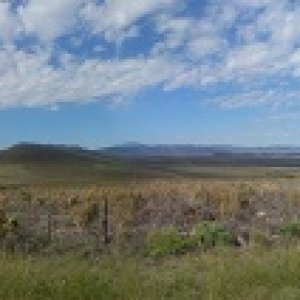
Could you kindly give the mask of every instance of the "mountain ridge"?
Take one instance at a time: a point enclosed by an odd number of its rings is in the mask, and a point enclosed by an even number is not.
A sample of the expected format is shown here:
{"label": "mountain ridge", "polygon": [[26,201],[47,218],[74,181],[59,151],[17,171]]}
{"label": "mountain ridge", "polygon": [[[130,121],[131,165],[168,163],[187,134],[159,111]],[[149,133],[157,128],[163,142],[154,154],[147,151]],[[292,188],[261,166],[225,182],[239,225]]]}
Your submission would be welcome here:
{"label": "mountain ridge", "polygon": [[252,147],[248,146],[222,145],[171,144],[166,144],[150,145],[138,143],[129,143],[108,147],[101,148],[97,150],[93,150],[75,145],[53,144],[41,144],[35,143],[23,142],[12,146],[0,151],[0,163],[8,162],[11,163],[64,163],[94,163],[100,160],[136,159],[157,157],[166,158],[183,158],[187,159],[192,158],[220,158],[241,159],[245,157],[262,158],[300,158],[300,147],[296,146],[285,146],[281,145],[271,146]]}
{"label": "mountain ridge", "polygon": [[208,145],[186,144],[160,144],[156,145],[138,144],[124,144],[115,146],[103,148],[99,152],[119,156],[127,156],[131,157],[138,156],[185,156],[189,157],[194,156],[199,156],[232,155],[282,155],[286,156],[293,155],[300,155],[300,146],[286,146],[282,145],[268,146],[251,146],[219,145]]}

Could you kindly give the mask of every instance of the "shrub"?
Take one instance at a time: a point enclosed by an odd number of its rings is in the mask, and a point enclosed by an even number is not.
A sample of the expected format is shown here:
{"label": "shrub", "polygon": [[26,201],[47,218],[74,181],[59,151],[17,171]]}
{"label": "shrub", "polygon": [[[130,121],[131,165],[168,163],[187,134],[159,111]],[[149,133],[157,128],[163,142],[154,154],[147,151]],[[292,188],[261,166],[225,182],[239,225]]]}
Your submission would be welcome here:
{"label": "shrub", "polygon": [[146,240],[147,253],[151,256],[157,257],[162,256],[176,254],[184,253],[187,249],[189,245],[189,241],[186,237],[180,236],[178,230],[172,226],[164,227],[150,231],[147,235]]}
{"label": "shrub", "polygon": [[87,201],[87,202],[80,204],[82,205],[73,206],[71,210],[71,214],[73,218],[81,227],[85,228],[91,224],[99,215],[99,204],[97,203]]}
{"label": "shrub", "polygon": [[283,225],[280,229],[280,234],[285,236],[292,237],[300,237],[300,220],[299,220]]}
{"label": "shrub", "polygon": [[0,238],[3,234],[4,235],[5,230],[6,218],[6,214],[3,209],[0,209]]}
{"label": "shrub", "polygon": [[9,233],[13,233],[18,229],[19,225],[18,221],[16,219],[7,217],[7,216],[4,210],[0,209],[0,236],[2,236],[2,237]]}
{"label": "shrub", "polygon": [[227,231],[224,227],[220,225],[215,222],[203,222],[194,226],[193,230],[192,230],[190,238],[191,242],[194,246],[199,246],[205,248],[205,249],[213,247],[217,245],[217,244],[228,245],[232,243],[233,241],[233,237],[231,233]]}

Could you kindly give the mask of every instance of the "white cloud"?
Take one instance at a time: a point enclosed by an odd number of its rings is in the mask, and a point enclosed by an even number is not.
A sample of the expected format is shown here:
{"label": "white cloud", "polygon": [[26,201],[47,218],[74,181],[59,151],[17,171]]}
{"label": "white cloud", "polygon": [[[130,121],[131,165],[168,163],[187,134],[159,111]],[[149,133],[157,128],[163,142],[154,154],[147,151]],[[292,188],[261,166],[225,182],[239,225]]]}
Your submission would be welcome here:
{"label": "white cloud", "polygon": [[17,20],[13,14],[10,9],[10,5],[7,3],[0,3],[0,42],[2,39],[2,41],[10,43],[12,42],[16,35],[19,30],[19,24]]}
{"label": "white cloud", "polygon": [[235,108],[242,107],[246,105],[268,104],[273,101],[276,96],[276,91],[274,90],[252,90],[254,91],[249,91],[243,92],[236,94],[217,97],[214,101],[217,104],[225,108]]}
{"label": "white cloud", "polygon": [[[299,93],[292,84],[284,93],[274,88],[267,83],[275,78],[278,82],[282,79],[298,82],[300,75],[300,29],[298,22],[300,15],[300,3],[287,0],[222,0],[207,1],[206,6],[201,2],[200,16],[195,16],[193,11],[186,9],[183,14],[178,13],[189,5],[190,0],[141,0],[137,1],[109,0],[101,2],[94,0],[28,0],[13,11],[7,3],[0,3],[0,39],[2,43],[0,50],[0,106],[37,105],[53,105],[65,101],[82,102],[101,98],[116,99],[118,103],[125,96],[134,94],[149,86],[161,85],[166,90],[175,89],[186,86],[202,89],[213,87],[228,83],[239,88],[240,92],[229,97],[225,96],[215,101],[223,106],[234,107],[255,104],[272,104],[282,99],[298,101]],[[69,39],[79,53],[87,38],[95,36],[99,39],[95,45],[91,45],[92,56],[77,56],[62,49],[55,39],[77,31],[81,33]],[[146,51],[118,59],[113,53],[109,59],[102,59],[112,47],[108,43],[114,43],[117,48],[130,39],[136,41]],[[26,39],[29,35],[33,35],[38,39],[34,49],[29,41],[23,48],[13,43],[16,38]],[[146,21],[153,26],[152,37],[142,36],[141,20]],[[250,93],[246,88],[262,81],[265,83]],[[53,56],[60,65],[54,67],[49,61]]]}
{"label": "white cloud", "polygon": [[188,53],[193,57],[199,58],[203,58],[204,56],[213,54],[217,52],[221,49],[224,49],[227,45],[227,44],[226,40],[222,40],[222,39],[217,37],[201,36],[203,37],[199,37],[199,39],[196,38],[188,42],[187,47]]}
{"label": "white cloud", "polygon": [[[63,68],[57,69],[48,65],[49,54],[43,51],[33,54],[26,54],[21,51],[0,51],[0,69],[1,73],[0,88],[0,107],[19,106],[33,106],[50,105],[61,102],[76,102],[91,101],[103,97],[112,97],[116,98],[122,95],[132,94],[146,87],[162,83],[168,80],[174,72],[174,62],[158,57],[102,61],[94,59],[89,59],[81,63],[74,61],[68,60]],[[177,72],[182,71],[179,64]]]}
{"label": "white cloud", "polygon": [[87,1],[83,0],[50,0],[52,1],[44,0],[29,0],[27,4],[19,7],[18,14],[24,26],[25,32],[37,35],[42,41],[51,41],[60,36],[69,32],[77,23],[79,8]]}
{"label": "white cloud", "polygon": [[91,2],[87,4],[82,11],[83,18],[89,23],[93,32],[97,34],[104,34],[105,38],[110,41],[114,41],[118,39],[120,35],[126,35],[126,33],[135,22],[146,15],[165,8],[175,4],[178,0],[143,0],[135,1],[113,0],[107,0],[101,6]]}
{"label": "white cloud", "polygon": [[297,109],[295,103],[299,103],[300,99],[300,89],[290,90],[284,88],[279,85],[271,87],[265,87],[264,89],[260,89],[244,90],[231,94],[220,96],[210,99],[211,102],[225,108],[237,108],[245,106],[253,106],[262,105],[271,107],[275,111],[283,109],[281,108],[290,109]]}
{"label": "white cloud", "polygon": [[[171,16],[158,20],[157,25],[158,31],[166,34],[166,38],[163,42],[159,42],[154,48],[156,52],[164,53],[172,49],[183,49],[182,54],[186,59],[186,68],[184,72],[174,79],[168,87],[173,89],[188,85],[196,87],[204,88],[208,85],[217,85],[227,82],[246,87],[254,82],[270,80],[274,77],[281,78],[288,77],[292,79],[300,74],[299,50],[295,49],[300,46],[300,31],[296,21],[300,19],[300,8],[298,4],[291,5],[289,1],[261,0],[257,1],[249,0],[227,0],[223,1],[214,1],[215,5],[210,6],[205,10],[202,18],[178,18]],[[225,103],[235,103],[231,106],[247,105],[253,103],[264,103],[268,99],[276,101],[275,97],[267,90],[259,94],[242,94]],[[282,98],[286,98],[284,94],[280,94]],[[219,101],[223,103],[224,98]]]}

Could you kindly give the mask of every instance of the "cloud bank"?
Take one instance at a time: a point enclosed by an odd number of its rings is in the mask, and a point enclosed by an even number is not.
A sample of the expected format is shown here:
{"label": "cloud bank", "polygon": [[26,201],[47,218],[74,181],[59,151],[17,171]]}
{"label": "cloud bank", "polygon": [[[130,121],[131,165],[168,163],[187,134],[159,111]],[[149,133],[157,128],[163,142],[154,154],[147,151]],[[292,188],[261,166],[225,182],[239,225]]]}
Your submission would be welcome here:
{"label": "cloud bank", "polygon": [[36,106],[53,105],[68,102],[79,103],[104,99],[108,101],[134,95],[145,89],[158,86],[166,91],[188,87],[201,91],[209,89],[222,90],[221,97],[217,92],[213,102],[226,107],[237,107],[256,104],[273,105],[284,102],[297,101],[300,96],[299,80],[300,74],[300,4],[291,0],[215,0],[206,1],[176,0],[141,0],[137,1],[111,0],[102,1],[90,0],[20,0],[10,5],[10,2],[0,3],[0,107]]}

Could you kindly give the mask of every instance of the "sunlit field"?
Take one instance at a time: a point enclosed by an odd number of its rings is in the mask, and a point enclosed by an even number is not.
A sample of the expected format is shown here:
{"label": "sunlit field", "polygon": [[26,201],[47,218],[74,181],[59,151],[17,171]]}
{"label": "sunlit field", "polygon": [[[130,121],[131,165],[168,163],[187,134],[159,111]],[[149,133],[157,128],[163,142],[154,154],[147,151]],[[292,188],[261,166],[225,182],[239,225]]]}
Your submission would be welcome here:
{"label": "sunlit field", "polygon": [[2,184],[0,190],[0,220],[1,252],[0,299],[297,299],[300,295],[299,249],[300,245],[300,190],[298,179],[294,178],[210,179],[157,179],[121,181],[104,181],[98,184],[18,184]]}

